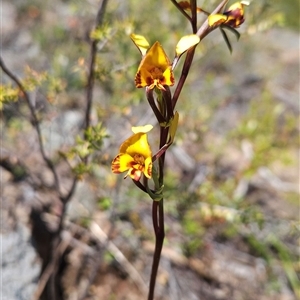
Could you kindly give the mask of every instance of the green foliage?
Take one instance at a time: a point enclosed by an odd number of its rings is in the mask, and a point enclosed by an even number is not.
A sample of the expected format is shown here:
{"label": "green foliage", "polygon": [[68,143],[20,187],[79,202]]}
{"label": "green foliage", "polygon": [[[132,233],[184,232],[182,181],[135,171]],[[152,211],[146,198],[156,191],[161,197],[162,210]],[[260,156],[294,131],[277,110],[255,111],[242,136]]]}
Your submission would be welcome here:
{"label": "green foliage", "polygon": [[87,163],[86,159],[92,154],[96,151],[101,151],[104,139],[108,137],[105,127],[99,121],[95,126],[91,126],[85,131],[84,138],[79,135],[76,138],[74,146],[70,147],[70,149],[66,151],[59,151],[60,156],[68,161],[72,167],[74,173],[78,178],[82,178],[83,175],[87,173],[91,173],[95,162]]}
{"label": "green foliage", "polygon": [[47,72],[38,72],[34,70],[29,67],[26,67],[25,70],[25,76],[22,82],[23,85],[26,91],[32,91],[36,89],[42,85],[45,81],[47,77]]}
{"label": "green foliage", "polygon": [[183,253],[184,251],[185,256],[189,257],[193,255],[199,251],[203,245],[203,238],[205,234],[205,228],[199,222],[199,210],[198,212],[194,210],[193,211],[189,211],[185,216],[182,223],[183,229],[186,239],[182,245]]}
{"label": "green foliage", "polygon": [[[97,28],[93,30],[90,32],[90,36],[91,40],[94,40],[102,43],[107,40],[111,40],[113,38],[114,32],[113,28],[107,23],[103,25],[102,24],[101,28]],[[101,45],[99,47],[101,50]]]}
{"label": "green foliage", "polygon": [[89,144],[89,149],[100,150],[101,150],[104,140],[105,139],[109,137],[107,133],[106,129],[100,121],[99,123],[98,123],[94,126],[90,126],[85,132],[85,139]]}
{"label": "green foliage", "polygon": [[99,198],[97,202],[97,204],[100,210],[107,210],[111,207],[112,203],[112,200],[110,198],[106,197],[101,197],[103,198]]}
{"label": "green foliage", "polygon": [[269,250],[267,245],[261,241],[260,241],[252,234],[249,235],[245,237],[245,238],[251,249],[255,256],[264,258],[268,264],[270,264],[271,258],[271,254]]}
{"label": "green foliage", "polygon": [[292,257],[288,248],[274,235],[273,235],[269,238],[269,242],[272,247],[274,247],[278,254],[278,256],[282,264],[290,284],[292,287],[294,291],[296,296],[299,297],[300,295],[300,285],[299,278],[298,278],[293,265],[293,261],[298,262],[298,257]]}
{"label": "green foliage", "polygon": [[241,205],[241,210],[240,219],[241,223],[246,225],[256,223],[261,231],[263,228],[265,221],[264,215],[262,211],[256,206],[252,205],[249,205],[245,204],[247,205]]}
{"label": "green foliage", "polygon": [[291,28],[296,31],[299,31],[299,18],[300,4],[298,0],[286,0],[284,1],[278,0],[276,1],[269,1],[273,3],[272,4],[275,2],[278,9],[282,13],[284,17],[283,21],[283,25]]}
{"label": "green foliage", "polygon": [[12,102],[16,102],[18,99],[19,92],[17,88],[13,88],[10,83],[6,85],[0,85],[0,112],[3,108],[4,104],[7,104]]}
{"label": "green foliage", "polygon": [[[259,257],[263,257],[271,268],[276,258],[278,257],[282,265],[290,284],[294,291],[296,296],[299,296],[300,288],[300,283],[296,273],[295,268],[293,263],[298,261],[298,258],[293,256],[288,248],[284,244],[284,243],[277,238],[274,234],[270,234],[267,239],[263,240],[259,240],[252,234],[245,236],[246,240],[251,249],[251,252],[254,252],[255,255]],[[273,283],[273,288],[274,290],[276,285],[278,288],[278,282],[275,280]],[[275,254],[273,251],[271,250],[275,250]]]}
{"label": "green foliage", "polygon": [[72,168],[73,172],[76,176],[78,179],[82,179],[84,174],[90,173],[92,169],[91,166],[92,165],[88,165],[81,161],[79,162]]}
{"label": "green foliage", "polygon": [[[253,147],[254,156],[250,166],[246,172],[247,177],[254,174],[260,166],[269,165],[278,159],[287,164],[295,163],[290,155],[290,148],[298,144],[298,138],[296,133],[297,117],[294,113],[290,112],[283,115],[284,109],[282,105],[275,102],[269,93],[267,91],[261,95],[259,99],[253,100],[250,106],[247,114],[243,119],[239,126],[229,134],[229,138],[239,141],[244,139],[248,140],[252,143]],[[259,106],[257,103],[259,100]]]}

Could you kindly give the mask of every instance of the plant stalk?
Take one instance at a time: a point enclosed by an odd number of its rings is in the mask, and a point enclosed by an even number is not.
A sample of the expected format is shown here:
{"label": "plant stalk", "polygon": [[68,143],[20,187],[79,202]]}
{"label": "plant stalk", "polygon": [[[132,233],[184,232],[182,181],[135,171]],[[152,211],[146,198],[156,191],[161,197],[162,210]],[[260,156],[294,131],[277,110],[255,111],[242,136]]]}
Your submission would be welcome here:
{"label": "plant stalk", "polygon": [[154,298],[154,293],[156,281],[157,273],[159,265],[163,243],[165,235],[164,226],[164,216],[163,199],[159,200],[161,201],[153,201],[152,211],[153,225],[155,233],[155,249],[153,257],[152,267],[151,274],[149,289],[148,300],[153,300]]}

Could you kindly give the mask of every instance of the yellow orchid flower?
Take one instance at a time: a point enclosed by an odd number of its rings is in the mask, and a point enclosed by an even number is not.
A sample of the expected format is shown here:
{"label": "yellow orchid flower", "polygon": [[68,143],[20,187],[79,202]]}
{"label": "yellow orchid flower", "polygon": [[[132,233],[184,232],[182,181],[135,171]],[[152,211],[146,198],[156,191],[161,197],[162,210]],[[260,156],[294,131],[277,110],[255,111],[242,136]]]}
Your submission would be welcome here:
{"label": "yellow orchid flower", "polygon": [[116,156],[112,162],[111,168],[113,173],[119,174],[128,170],[128,171],[124,178],[130,176],[134,181],[139,181],[143,173],[149,180],[152,175],[152,154],[147,138],[147,133],[154,127],[151,125],[147,125],[145,126],[137,127],[133,127],[132,130],[134,134],[124,141],[120,147],[119,151],[120,153]]}
{"label": "yellow orchid flower", "polygon": [[182,37],[176,46],[175,57],[174,61],[176,61],[176,63],[172,65],[169,59],[164,50],[159,42],[155,42],[148,51],[149,45],[147,39],[140,35],[132,34],[130,35],[132,40],[139,50],[143,57],[135,77],[135,84],[137,88],[142,88],[147,86],[150,89],[157,87],[158,89],[165,90],[165,86],[170,86],[174,85],[175,80],[174,79],[173,69],[181,55],[193,46],[199,43],[200,39],[198,36],[193,34]]}
{"label": "yellow orchid flower", "polygon": [[155,87],[160,89],[165,90],[164,85],[170,86],[174,85],[175,79],[174,81],[174,76],[171,67],[171,63],[164,50],[159,42],[155,42],[154,44],[148,51],[143,58],[140,64],[137,72],[135,78],[135,84],[137,88],[140,88],[148,86],[151,90]]}
{"label": "yellow orchid flower", "polygon": [[225,25],[235,28],[239,27],[245,20],[244,17],[244,7],[245,5],[249,5],[249,2],[245,1],[240,1],[242,2],[237,2],[233,4],[222,14],[214,14],[209,16],[208,19],[209,26],[217,26],[222,24]]}

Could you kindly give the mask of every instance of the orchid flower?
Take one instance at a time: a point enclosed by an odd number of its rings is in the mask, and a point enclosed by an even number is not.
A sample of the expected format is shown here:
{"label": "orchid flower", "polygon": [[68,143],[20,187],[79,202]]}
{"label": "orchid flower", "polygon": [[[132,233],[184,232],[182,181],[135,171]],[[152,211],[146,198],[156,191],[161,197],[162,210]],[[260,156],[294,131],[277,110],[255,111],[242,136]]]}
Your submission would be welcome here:
{"label": "orchid flower", "polygon": [[[151,46],[148,51],[149,45],[147,39],[140,35],[131,34],[131,38],[135,45],[137,46],[143,57],[138,68],[135,78],[135,84],[137,88],[147,87],[150,89],[157,88],[161,90],[165,90],[165,86],[173,86],[175,82],[173,72],[174,64],[171,64],[171,62],[160,43],[156,42]],[[190,48],[195,45],[199,43],[200,40],[198,36],[194,35],[183,36],[176,46],[175,57],[174,61],[178,61],[179,57]]]}
{"label": "orchid flower", "polygon": [[150,147],[148,143],[147,134],[153,127],[152,125],[145,125],[147,126],[135,127],[131,127],[134,134],[124,141],[120,147],[119,153],[112,162],[111,168],[113,173],[118,174],[128,171],[124,178],[130,176],[134,181],[139,181],[143,173],[149,180],[152,175],[152,152]]}
{"label": "orchid flower", "polygon": [[249,2],[245,1],[240,1],[242,2],[237,2],[233,4],[222,14],[213,14],[208,17],[208,22],[211,27],[213,26],[226,25],[230,27],[236,28],[238,27],[245,21],[244,16],[244,7],[245,5],[249,5]]}

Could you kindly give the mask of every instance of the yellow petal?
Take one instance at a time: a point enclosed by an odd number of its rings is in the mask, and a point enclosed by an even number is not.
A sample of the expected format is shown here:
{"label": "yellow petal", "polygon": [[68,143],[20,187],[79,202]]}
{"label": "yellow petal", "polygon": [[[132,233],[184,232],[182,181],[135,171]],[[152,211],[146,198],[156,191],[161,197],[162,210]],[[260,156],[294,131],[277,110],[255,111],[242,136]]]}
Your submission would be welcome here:
{"label": "yellow petal", "polygon": [[152,83],[152,78],[151,74],[147,69],[142,67],[141,69],[139,66],[139,69],[136,74],[135,79],[135,84],[137,88],[140,88],[148,86]]}
{"label": "yellow petal", "polygon": [[227,11],[231,11],[237,9],[242,9],[242,5],[241,2],[237,2],[233,4],[227,9],[225,10]]}
{"label": "yellow petal", "polygon": [[153,129],[153,126],[149,124],[148,125],[133,127],[131,128],[134,134],[135,133],[146,133]]}
{"label": "yellow petal", "polygon": [[139,69],[145,67],[147,68],[152,67],[156,67],[160,68],[164,71],[169,65],[170,67],[170,62],[164,50],[159,42],[155,42],[154,44],[149,50],[143,59],[139,67]]}
{"label": "yellow petal", "polygon": [[245,5],[248,6],[249,4],[249,2],[247,1],[240,1],[242,2],[237,2],[231,5],[226,11],[230,11],[238,9],[243,10],[243,6]]}
{"label": "yellow petal", "polygon": [[189,35],[183,36],[177,44],[176,49],[176,56],[180,56],[181,55],[190,48],[195,45],[199,43],[200,41],[200,40],[199,36],[195,35],[196,34],[193,34]]}
{"label": "yellow petal", "polygon": [[151,150],[149,144],[148,145],[147,135],[143,133],[138,133],[137,135],[136,133],[134,139],[137,141],[135,141],[128,146],[126,150],[126,153],[132,156],[136,155],[134,154],[139,154],[143,156],[145,159],[152,156]]}
{"label": "yellow petal", "polygon": [[147,51],[150,46],[148,42],[144,36],[140,35],[131,34],[130,36],[132,40],[139,50],[143,56],[145,55]]}
{"label": "yellow petal", "polygon": [[148,157],[145,161],[144,175],[148,178],[150,179],[152,176],[152,158],[150,157]]}
{"label": "yellow petal", "polygon": [[164,72],[163,74],[164,78],[164,80],[161,80],[161,84],[164,85],[173,86],[175,82],[174,76],[172,71],[171,67],[168,67]]}
{"label": "yellow petal", "polygon": [[249,6],[250,4],[250,2],[248,1],[241,1],[241,4],[244,5]]}
{"label": "yellow petal", "polygon": [[120,148],[120,153],[126,153],[133,157],[136,154],[141,154],[144,158],[151,157],[152,155],[150,147],[147,140],[147,135],[144,133],[137,133],[128,138],[126,141],[124,141]]}
{"label": "yellow petal", "polygon": [[222,24],[227,21],[227,16],[220,14],[212,14],[214,15],[209,15],[208,18],[208,22],[209,26],[216,26]]}
{"label": "yellow petal", "polygon": [[111,168],[113,173],[118,174],[123,172],[129,169],[132,162],[133,163],[134,163],[134,159],[129,155],[125,153],[120,153],[122,154],[117,155],[112,162]]}

